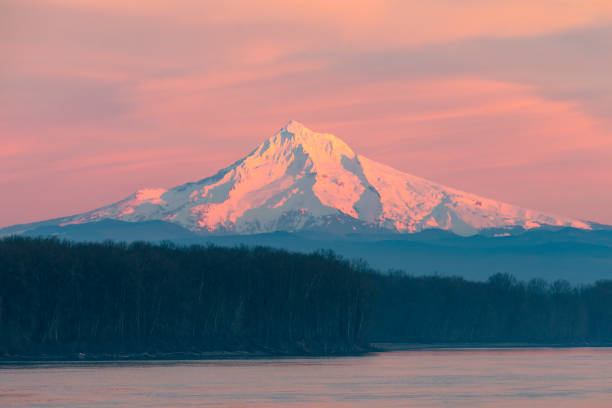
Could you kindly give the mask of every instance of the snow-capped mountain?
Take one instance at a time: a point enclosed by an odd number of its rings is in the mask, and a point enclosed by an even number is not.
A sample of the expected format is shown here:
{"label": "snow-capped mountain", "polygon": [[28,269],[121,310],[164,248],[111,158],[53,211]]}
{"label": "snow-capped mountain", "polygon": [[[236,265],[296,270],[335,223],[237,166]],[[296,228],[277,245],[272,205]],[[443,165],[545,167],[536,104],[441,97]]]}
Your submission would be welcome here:
{"label": "snow-capped mountain", "polygon": [[21,226],[24,231],[40,225],[65,225],[86,223],[108,219],[132,222],[161,220],[177,224],[194,232],[221,232],[243,234],[283,231],[318,230],[338,231],[388,230],[401,233],[409,233],[431,228],[450,230],[461,235],[469,235],[486,228],[522,227],[527,229],[548,225],[589,229],[590,225],[583,221],[551,215],[492,200],[450,188],[394,169],[357,154],[345,143],[333,135],[311,131],[298,122],[291,121],[247,156],[210,177],[168,189],[143,189],[114,204],[85,213],[49,221]]}

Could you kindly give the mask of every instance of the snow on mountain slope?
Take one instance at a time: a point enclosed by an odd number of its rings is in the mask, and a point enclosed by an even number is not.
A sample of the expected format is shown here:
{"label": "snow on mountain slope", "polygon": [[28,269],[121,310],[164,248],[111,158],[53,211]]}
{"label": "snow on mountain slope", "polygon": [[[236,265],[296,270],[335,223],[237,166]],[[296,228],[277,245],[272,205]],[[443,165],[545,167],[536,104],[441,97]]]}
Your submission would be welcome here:
{"label": "snow on mountain slope", "polygon": [[525,209],[456,190],[396,170],[354,153],[348,145],[333,135],[313,132],[297,122],[292,121],[247,156],[211,177],[169,189],[143,189],[117,203],[86,213],[54,220],[59,225],[91,222],[106,219],[129,221],[162,220],[175,223],[195,232],[261,233],[280,230],[293,231],[307,229],[348,227],[353,230],[361,228],[379,228],[400,232],[414,232],[429,228],[441,228],[463,235],[472,234],[483,228],[518,227],[531,228],[546,225],[591,228],[584,222]]}

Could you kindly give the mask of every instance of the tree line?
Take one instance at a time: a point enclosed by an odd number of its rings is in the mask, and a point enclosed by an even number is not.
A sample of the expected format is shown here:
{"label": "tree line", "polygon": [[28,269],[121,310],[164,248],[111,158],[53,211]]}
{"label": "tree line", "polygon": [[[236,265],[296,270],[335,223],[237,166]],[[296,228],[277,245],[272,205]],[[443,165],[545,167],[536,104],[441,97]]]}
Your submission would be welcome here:
{"label": "tree line", "polygon": [[458,277],[443,277],[437,276],[419,277],[409,276],[402,272],[395,272],[385,276],[374,276],[378,293],[373,315],[370,337],[381,342],[432,343],[529,343],[536,344],[595,345],[612,343],[612,281],[600,281],[593,284],[573,287],[566,281],[560,280],[549,283],[541,279],[519,282],[511,274],[495,274],[484,282],[468,281]]}
{"label": "tree line", "polygon": [[266,248],[178,247],[168,244],[158,246],[145,243],[126,244],[106,243],[99,244],[62,242],[55,239],[26,239],[13,237],[0,241],[0,354],[10,355],[35,354],[168,352],[187,351],[258,351],[270,353],[306,353],[329,354],[352,352],[367,344],[365,328],[368,304],[364,273],[331,253],[297,254]]}
{"label": "tree line", "polygon": [[503,342],[575,344],[612,343],[612,282],[604,281],[576,288],[563,281],[549,283],[539,280],[518,283],[511,275],[495,275],[485,282],[474,282],[455,277],[414,277],[401,272],[379,274],[360,262],[349,262],[329,252],[301,254],[268,248],[199,246],[179,247],[169,244],[73,243],[50,238],[29,238],[11,237],[0,240],[0,356],[72,355],[82,353],[97,355],[131,353],[149,353],[243,351],[279,354],[337,354],[367,350],[370,342],[437,343],[482,343]]}

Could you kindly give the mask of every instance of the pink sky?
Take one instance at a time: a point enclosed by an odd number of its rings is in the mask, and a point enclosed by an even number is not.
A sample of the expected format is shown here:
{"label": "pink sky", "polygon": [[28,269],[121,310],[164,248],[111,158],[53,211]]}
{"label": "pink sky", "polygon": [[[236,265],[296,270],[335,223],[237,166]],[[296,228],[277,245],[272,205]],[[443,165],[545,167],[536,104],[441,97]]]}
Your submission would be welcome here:
{"label": "pink sky", "polygon": [[544,211],[612,224],[612,3],[608,0],[524,1],[458,0],[348,1],[233,1],[5,0],[0,3],[0,186],[2,193],[1,226],[73,214],[118,201],[141,187],[169,187],[205,177],[243,156],[293,118],[314,129],[336,134],[360,154],[410,173],[477,194]]}

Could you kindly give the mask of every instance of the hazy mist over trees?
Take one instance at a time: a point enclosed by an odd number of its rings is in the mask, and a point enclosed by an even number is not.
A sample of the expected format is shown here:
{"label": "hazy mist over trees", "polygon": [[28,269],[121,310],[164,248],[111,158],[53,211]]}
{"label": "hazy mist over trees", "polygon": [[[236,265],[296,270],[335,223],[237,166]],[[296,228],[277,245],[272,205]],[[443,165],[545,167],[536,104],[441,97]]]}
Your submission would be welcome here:
{"label": "hazy mist over trees", "polygon": [[603,281],[589,286],[573,287],[563,280],[549,283],[539,280],[518,283],[511,275],[495,275],[485,282],[473,282],[451,277],[413,277],[400,272],[380,275],[362,263],[345,261],[330,253],[298,254],[269,248],[181,247],[170,245],[62,242],[55,239],[6,238],[0,241],[0,356],[38,355],[45,354],[71,356],[77,353],[109,354],[227,351],[244,351],[281,354],[335,354],[366,350],[370,342],[451,343],[485,343],[500,342],[562,344],[599,344],[612,342],[612,281]]}
{"label": "hazy mist over trees", "polygon": [[371,326],[371,337],[378,341],[426,343],[504,343],[577,344],[599,344],[612,342],[612,281],[601,281],[591,285],[573,287],[565,281],[559,280],[550,284],[540,279],[535,279],[528,282],[517,282],[510,274],[498,274],[491,276],[487,282],[474,282],[455,277],[412,277],[399,272],[384,276],[380,275],[374,277],[379,295],[376,301]]}

